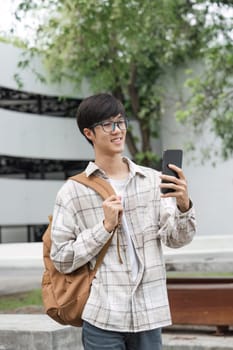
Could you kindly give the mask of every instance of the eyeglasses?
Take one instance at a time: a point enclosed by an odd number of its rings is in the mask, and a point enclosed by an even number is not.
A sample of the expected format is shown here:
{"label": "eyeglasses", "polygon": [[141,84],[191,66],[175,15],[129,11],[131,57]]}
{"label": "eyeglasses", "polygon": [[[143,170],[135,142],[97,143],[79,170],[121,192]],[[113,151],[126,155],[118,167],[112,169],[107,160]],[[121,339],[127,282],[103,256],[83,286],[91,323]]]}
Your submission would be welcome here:
{"label": "eyeglasses", "polygon": [[95,127],[100,125],[102,128],[104,132],[109,133],[114,132],[116,128],[116,126],[122,131],[127,129],[128,125],[128,120],[126,119],[120,119],[120,120],[113,122],[115,121],[105,121],[96,123],[91,126],[91,128],[95,128]]}

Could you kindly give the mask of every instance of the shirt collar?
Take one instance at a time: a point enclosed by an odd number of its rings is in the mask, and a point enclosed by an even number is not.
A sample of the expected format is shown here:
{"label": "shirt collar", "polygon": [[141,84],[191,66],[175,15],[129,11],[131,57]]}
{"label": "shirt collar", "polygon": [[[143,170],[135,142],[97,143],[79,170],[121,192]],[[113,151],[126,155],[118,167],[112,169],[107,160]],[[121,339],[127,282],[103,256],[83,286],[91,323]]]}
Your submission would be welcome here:
{"label": "shirt collar", "polygon": [[93,174],[97,172],[100,172],[102,175],[103,177],[105,173],[92,161],[91,160],[88,164],[88,165],[85,170],[86,176],[88,177]]}
{"label": "shirt collar", "polygon": [[[137,173],[143,176],[146,176],[145,172],[142,166],[140,166],[136,164],[127,157],[122,157],[123,161],[128,163],[129,168],[130,172],[130,176],[134,177]],[[104,171],[97,166],[94,162],[90,161],[85,171],[87,177],[95,173],[97,173],[101,174],[102,177],[107,178],[107,177]]]}

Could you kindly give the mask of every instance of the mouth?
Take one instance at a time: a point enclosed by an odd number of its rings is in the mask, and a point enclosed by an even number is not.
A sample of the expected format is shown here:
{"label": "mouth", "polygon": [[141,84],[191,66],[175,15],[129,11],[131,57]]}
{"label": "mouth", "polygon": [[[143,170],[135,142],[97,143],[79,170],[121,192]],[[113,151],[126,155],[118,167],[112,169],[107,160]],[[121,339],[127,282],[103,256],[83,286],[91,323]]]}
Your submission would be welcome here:
{"label": "mouth", "polygon": [[123,137],[122,139],[122,137],[118,137],[111,139],[112,144],[113,143],[117,143],[117,144],[122,142]]}

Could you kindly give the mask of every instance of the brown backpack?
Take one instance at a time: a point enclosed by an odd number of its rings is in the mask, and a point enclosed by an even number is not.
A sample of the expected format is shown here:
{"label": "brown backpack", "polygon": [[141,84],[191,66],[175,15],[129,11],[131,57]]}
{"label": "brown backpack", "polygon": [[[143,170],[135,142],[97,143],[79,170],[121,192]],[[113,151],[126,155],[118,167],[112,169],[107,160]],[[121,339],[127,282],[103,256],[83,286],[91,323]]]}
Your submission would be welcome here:
{"label": "brown backpack", "polygon": [[[94,270],[90,270],[88,263],[69,274],[60,273],[55,267],[50,258],[51,240],[51,230],[52,216],[49,217],[50,223],[43,236],[43,256],[45,269],[42,280],[42,298],[46,313],[53,319],[59,323],[65,325],[70,325],[78,327],[82,327],[82,322],[81,315],[90,293],[91,284],[98,268],[101,264],[112,239],[113,233],[108,241],[104,246],[98,256]],[[86,177],[85,172],[71,177],[71,179],[92,188],[101,195],[104,200],[115,192],[109,183],[103,179],[93,175]],[[115,234],[116,229],[114,231]]]}

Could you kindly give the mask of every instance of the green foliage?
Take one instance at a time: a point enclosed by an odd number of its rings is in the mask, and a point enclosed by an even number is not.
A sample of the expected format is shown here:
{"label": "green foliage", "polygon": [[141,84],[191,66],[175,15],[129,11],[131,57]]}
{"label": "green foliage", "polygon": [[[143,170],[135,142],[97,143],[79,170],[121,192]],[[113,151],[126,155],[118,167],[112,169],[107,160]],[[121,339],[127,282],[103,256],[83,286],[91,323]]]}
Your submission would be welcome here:
{"label": "green foliage", "polygon": [[[132,128],[129,132],[128,145],[133,156],[149,165],[154,161],[151,156],[151,137],[159,137],[159,127],[163,109],[163,92],[160,88],[159,80],[166,72],[169,67],[175,67],[189,60],[201,57],[207,59],[207,81],[197,77],[190,78],[187,83],[193,94],[185,111],[179,113],[179,119],[183,121],[188,119],[190,114],[194,126],[199,125],[206,119],[201,109],[212,118],[212,112],[221,102],[218,93],[225,91],[219,87],[216,81],[208,72],[213,72],[213,68],[216,57],[219,58],[219,50],[213,44],[221,33],[224,37],[225,42],[229,42],[229,26],[224,26],[224,18],[217,10],[210,16],[210,4],[221,7],[224,1],[208,1],[165,0],[159,1],[141,0],[22,0],[16,14],[19,21],[23,20],[26,13],[37,19],[38,24],[34,32],[34,43],[28,40],[31,55],[40,53],[43,57],[47,68],[54,81],[60,81],[65,78],[69,80],[78,87],[83,79],[87,79],[93,92],[110,91],[126,105],[128,115],[138,121],[140,129],[139,143],[133,132]],[[224,60],[227,67],[232,64],[232,57],[229,50]],[[222,137],[222,131],[218,123],[214,123],[218,136]],[[219,73],[223,88],[224,81],[220,74],[226,72],[225,65]],[[216,83],[216,95],[211,94],[212,86]],[[228,146],[230,137],[225,145]]]}
{"label": "green foliage", "polygon": [[160,158],[155,153],[150,151],[145,151],[147,152],[138,152],[135,157],[136,160],[138,164],[142,164],[148,163],[155,168],[157,168],[159,164]]}
{"label": "green foliage", "polygon": [[232,34],[233,20],[233,8],[231,3],[227,1],[211,1],[206,7],[207,11],[211,9],[211,3],[215,4],[215,10],[205,25],[207,35],[205,39],[207,45],[202,47],[201,52],[201,62],[202,66],[200,74],[196,74],[192,71],[187,72],[188,78],[184,86],[189,90],[190,97],[183,106],[179,105],[176,115],[177,119],[184,123],[188,123],[199,136],[200,137],[207,128],[212,134],[216,136],[215,144],[206,144],[203,150],[203,154],[204,158],[214,158],[219,155],[224,159],[232,158],[233,152],[233,88],[233,38]]}
{"label": "green foliage", "polygon": [[14,79],[17,85],[19,90],[23,88],[23,82],[19,74],[17,73],[14,74]]}
{"label": "green foliage", "polygon": [[168,269],[167,274],[167,278],[183,278],[187,277],[192,278],[190,277],[196,278],[204,278],[202,277],[211,278],[211,277],[216,278],[224,277],[227,278],[233,278],[233,274],[230,272],[218,272],[210,271],[212,272],[200,271],[169,271]]}
{"label": "green foliage", "polygon": [[233,111],[227,110],[229,111],[226,111],[220,116],[214,119],[214,128],[216,135],[220,137],[221,138],[223,147],[222,148],[222,155],[224,159],[228,159],[233,153],[233,131],[232,133],[233,127]]}
{"label": "green foliage", "polygon": [[[186,81],[186,87],[190,89],[190,97],[183,109],[179,108],[176,114],[177,119],[184,123],[189,123],[199,135],[206,129],[203,127],[208,125],[209,130],[213,132],[221,142],[220,151],[216,152],[215,148],[211,146],[213,152],[208,152],[208,157],[212,155],[220,154],[223,159],[227,159],[231,157],[233,153],[233,80],[232,68],[233,66],[233,45],[228,44],[221,46],[219,44],[213,47],[206,49],[203,58],[203,62],[206,68],[201,72],[199,76],[190,76]],[[209,144],[204,151],[207,151]]]}
{"label": "green foliage", "polygon": [[30,306],[41,306],[42,304],[42,300],[41,291],[40,289],[29,292],[27,292],[19,294],[5,296],[1,296],[0,299],[0,312],[2,311],[9,310],[13,310],[21,307]]}

